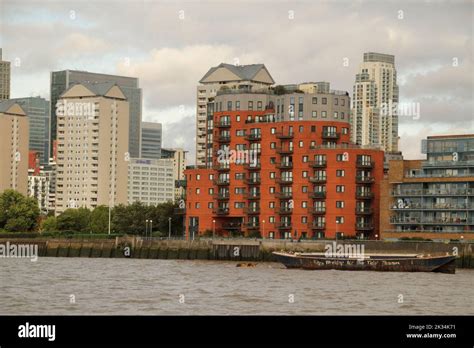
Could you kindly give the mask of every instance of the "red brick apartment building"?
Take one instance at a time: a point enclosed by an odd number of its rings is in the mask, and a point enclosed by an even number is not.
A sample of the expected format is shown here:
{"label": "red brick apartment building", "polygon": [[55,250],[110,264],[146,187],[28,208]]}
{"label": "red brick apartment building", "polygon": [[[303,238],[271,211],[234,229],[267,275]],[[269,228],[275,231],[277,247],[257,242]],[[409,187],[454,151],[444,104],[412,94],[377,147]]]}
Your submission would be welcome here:
{"label": "red brick apartment building", "polygon": [[[264,238],[293,239],[313,239],[343,237],[364,238],[377,238],[379,234],[379,209],[380,183],[383,179],[384,153],[380,149],[359,147],[350,143],[350,101],[347,93],[329,90],[329,83],[307,83],[297,86],[288,86],[278,94],[271,90],[256,91],[246,90],[221,90],[207,106],[208,151],[212,151],[212,163],[207,163],[206,167],[186,170],[185,174],[187,182],[185,216],[186,233],[188,238],[207,232],[220,236],[260,236]],[[222,158],[222,152],[227,149],[242,154],[252,151],[256,158]]]}

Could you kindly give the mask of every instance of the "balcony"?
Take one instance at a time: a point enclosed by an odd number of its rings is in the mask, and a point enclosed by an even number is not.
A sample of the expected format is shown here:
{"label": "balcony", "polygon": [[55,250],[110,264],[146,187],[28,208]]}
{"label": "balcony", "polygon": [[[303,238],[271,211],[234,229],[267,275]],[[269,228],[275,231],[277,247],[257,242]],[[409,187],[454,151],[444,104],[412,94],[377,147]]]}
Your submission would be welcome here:
{"label": "balcony", "polygon": [[245,183],[249,185],[259,185],[261,183],[261,179],[259,178],[247,178],[249,179],[245,179]]}
{"label": "balcony", "polygon": [[287,230],[292,228],[291,222],[283,222],[279,224],[278,227],[279,230]]}
{"label": "balcony", "polygon": [[293,208],[284,207],[280,207],[279,211],[278,211],[280,215],[287,215],[292,214]]}
{"label": "balcony", "polygon": [[276,150],[277,153],[282,155],[293,154],[293,147],[289,148],[279,147],[277,147]]}
{"label": "balcony", "polygon": [[283,199],[281,200],[290,199],[293,197],[292,192],[276,192],[275,195],[278,199]]}
{"label": "balcony", "polygon": [[248,163],[244,165],[244,167],[246,170],[253,171],[257,171],[261,169],[261,165],[260,163],[254,164]]}
{"label": "balcony", "polygon": [[374,162],[372,161],[356,161],[356,167],[358,168],[369,169],[373,168]]}
{"label": "balcony", "polygon": [[260,208],[258,207],[250,207],[245,209],[245,213],[251,215],[259,214],[260,212]]}
{"label": "balcony", "polygon": [[325,176],[311,176],[310,178],[309,176],[309,181],[313,183],[326,183],[327,177]]}
{"label": "balcony", "polygon": [[322,222],[315,222],[311,225],[312,229],[317,230],[324,230],[326,228],[326,224]]}
{"label": "balcony", "polygon": [[223,200],[229,200],[230,197],[229,193],[225,194],[217,193],[219,194],[214,194],[213,197],[214,199],[222,201]]}
{"label": "balcony", "polygon": [[220,216],[224,216],[229,214],[229,208],[218,208],[213,211],[214,214]]}
{"label": "balcony", "polygon": [[309,193],[310,198],[317,199],[325,199],[326,197],[326,192],[324,191],[314,191]]}
{"label": "balcony", "polygon": [[226,163],[218,163],[213,166],[213,169],[222,172],[229,171],[230,169],[230,164]]}
{"label": "balcony", "polygon": [[244,138],[248,141],[260,141],[261,139],[262,138],[260,133],[251,133],[247,135]]}
{"label": "balcony", "polygon": [[356,207],[355,211],[356,215],[368,215],[373,214],[373,209],[371,208],[363,207],[365,208],[357,207]]}
{"label": "balcony", "polygon": [[355,225],[355,229],[359,231],[370,231],[374,229],[374,225],[371,223],[356,223]]}
{"label": "balcony", "polygon": [[374,195],[372,192],[356,192],[356,199],[372,199]]}
{"label": "balcony", "polygon": [[294,136],[294,132],[276,132],[275,134],[278,139],[293,139]]}
{"label": "balcony", "polygon": [[356,179],[356,183],[359,184],[370,184],[374,183],[374,179],[373,177],[365,176],[357,176]]}
{"label": "balcony", "polygon": [[282,185],[292,185],[293,181],[293,178],[292,177],[288,178],[284,177],[282,178],[276,178],[276,182]]}
{"label": "balcony", "polygon": [[215,127],[220,128],[229,128],[231,127],[231,123],[228,121],[226,122],[217,122],[215,125]]}
{"label": "balcony", "polygon": [[226,222],[221,225],[223,229],[229,230],[231,229],[235,229],[240,230],[241,228],[241,223],[239,222]]}
{"label": "balcony", "polygon": [[413,203],[407,204],[401,207],[400,207],[395,203],[389,208],[392,210],[398,210],[402,211],[413,210],[438,210],[442,211],[451,210],[455,211],[464,210],[474,210],[474,205],[462,204],[453,204],[447,203],[429,204]]}
{"label": "balcony", "polygon": [[214,185],[221,186],[225,186],[230,184],[230,183],[229,179],[218,179],[213,181]]}
{"label": "balcony", "polygon": [[325,207],[313,207],[309,208],[309,213],[315,215],[323,215],[327,212],[326,211]]}
{"label": "balcony", "polygon": [[337,132],[333,132],[323,131],[322,136],[323,139],[338,139],[340,136],[341,135]]}
{"label": "balcony", "polygon": [[293,168],[293,162],[279,162],[281,163],[276,163],[276,168],[283,169],[289,169]]}
{"label": "balcony", "polygon": [[309,164],[311,167],[316,168],[326,168],[327,164],[327,161],[323,160],[324,161],[318,160],[320,161],[310,161]]}
{"label": "balcony", "polygon": [[223,143],[229,143],[230,141],[230,135],[220,135],[217,137],[218,141],[218,142]]}
{"label": "balcony", "polygon": [[409,218],[400,218],[395,216],[390,218],[390,223],[393,224],[420,224],[421,222],[421,218],[417,217]]}
{"label": "balcony", "polygon": [[258,223],[253,223],[251,222],[244,225],[246,226],[248,230],[258,230],[260,227]]}
{"label": "balcony", "polygon": [[250,192],[244,195],[244,197],[248,200],[256,200],[260,199],[260,193],[258,192]]}

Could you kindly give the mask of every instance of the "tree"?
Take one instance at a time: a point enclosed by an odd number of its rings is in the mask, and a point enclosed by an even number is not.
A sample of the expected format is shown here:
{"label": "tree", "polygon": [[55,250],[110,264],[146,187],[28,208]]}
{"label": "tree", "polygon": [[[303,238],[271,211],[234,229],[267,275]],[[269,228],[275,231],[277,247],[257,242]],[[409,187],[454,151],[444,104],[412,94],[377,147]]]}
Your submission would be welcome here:
{"label": "tree", "polygon": [[146,226],[146,220],[151,218],[150,217],[148,212],[149,208],[140,202],[134,202],[133,204],[126,206],[122,204],[115,206],[113,210],[112,223],[113,228],[114,232],[118,233],[133,234],[140,234],[144,235]]}
{"label": "tree", "polygon": [[274,93],[277,95],[282,95],[286,93],[286,91],[285,87],[281,85],[278,85],[274,87]]}
{"label": "tree", "polygon": [[98,233],[96,234],[104,233],[108,233],[108,212],[109,208],[106,206],[102,205],[97,207],[91,212],[90,217],[90,229],[92,233]]}
{"label": "tree", "polygon": [[14,190],[8,189],[3,192],[0,196],[0,228],[13,232],[26,231],[32,231],[37,227],[40,214],[38,204],[34,198],[26,197],[20,193]]}
{"label": "tree", "polygon": [[57,226],[57,222],[56,217],[52,216],[48,216],[47,218],[42,221],[41,226],[41,231],[44,232],[56,232],[58,231]]}
{"label": "tree", "polygon": [[68,232],[72,233],[76,232],[83,233],[90,233],[90,216],[91,214],[89,209],[81,207],[82,208],[74,209],[71,208],[66,210],[61,214],[57,218],[57,227],[59,231],[64,232]]}

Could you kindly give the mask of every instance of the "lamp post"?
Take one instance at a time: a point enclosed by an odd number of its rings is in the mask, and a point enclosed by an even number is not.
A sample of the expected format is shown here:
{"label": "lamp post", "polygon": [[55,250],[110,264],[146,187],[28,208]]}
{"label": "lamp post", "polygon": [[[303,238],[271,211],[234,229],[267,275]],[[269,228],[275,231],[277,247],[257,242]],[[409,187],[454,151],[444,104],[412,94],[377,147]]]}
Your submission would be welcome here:
{"label": "lamp post", "polygon": [[146,222],[145,235],[146,238],[148,231],[148,224],[149,220],[147,218]]}
{"label": "lamp post", "polygon": [[265,220],[262,220],[262,238],[265,238]]}
{"label": "lamp post", "polygon": [[336,230],[335,239],[337,243],[338,233],[338,226],[339,222],[337,218],[336,219]]}
{"label": "lamp post", "polygon": [[152,222],[154,221],[150,220],[150,239],[152,235]]}
{"label": "lamp post", "polygon": [[216,220],[215,219],[211,222],[213,222],[213,238],[212,236],[213,240],[215,236],[215,226]]}
{"label": "lamp post", "polygon": [[171,239],[171,222],[172,218],[170,217],[168,218],[169,224],[169,239]]}

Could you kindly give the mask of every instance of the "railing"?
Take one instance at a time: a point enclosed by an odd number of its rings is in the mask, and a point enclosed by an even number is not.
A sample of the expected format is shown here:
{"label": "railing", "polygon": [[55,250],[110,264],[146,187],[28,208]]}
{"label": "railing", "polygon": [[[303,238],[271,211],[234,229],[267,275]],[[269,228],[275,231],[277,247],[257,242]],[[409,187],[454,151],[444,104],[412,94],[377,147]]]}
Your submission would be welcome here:
{"label": "railing", "polygon": [[432,161],[434,162],[426,161],[422,161],[422,167],[453,167],[466,166],[470,167],[474,166],[474,160],[468,160],[466,161]]}
{"label": "railing", "polygon": [[282,230],[283,229],[291,229],[292,225],[292,224],[287,222],[282,222],[284,223],[280,223],[278,226],[278,228]]}
{"label": "railing", "polygon": [[186,208],[174,208],[174,214],[177,215],[182,215],[186,214]]}
{"label": "railing", "polygon": [[320,191],[317,192],[315,191],[311,192],[309,193],[311,194],[309,194],[311,198],[316,199],[324,199],[326,196],[326,192]]}
{"label": "railing", "polygon": [[245,183],[249,185],[259,185],[261,183],[261,179],[259,178],[249,178],[245,180]]}
{"label": "railing", "polygon": [[245,211],[248,214],[259,214],[260,212],[260,208],[258,207],[248,207],[250,208],[246,208]]}
{"label": "railing", "polygon": [[309,179],[310,182],[315,183],[325,183],[327,179],[327,177],[325,176],[319,176],[313,177],[312,175]]}
{"label": "railing", "polygon": [[214,125],[218,128],[226,128],[231,127],[231,122],[218,122]]}
{"label": "railing", "polygon": [[311,225],[312,229],[321,230],[325,229],[326,228],[326,224],[324,223],[314,223]]}
{"label": "railing", "polygon": [[219,215],[228,215],[229,213],[229,208],[218,208],[213,211],[214,214]]}
{"label": "railing", "polygon": [[322,134],[322,138],[331,139],[338,139],[340,137],[340,133],[336,132],[332,132],[324,131]]}
{"label": "railing", "polygon": [[374,178],[373,177],[365,176],[357,176],[356,179],[356,183],[363,184],[372,184],[374,182]]}
{"label": "railing", "polygon": [[372,161],[368,162],[370,161],[356,161],[356,167],[359,168],[372,168],[374,164],[374,162]]}
{"label": "railing", "polygon": [[294,132],[276,132],[275,134],[278,139],[292,139],[294,136]]}
{"label": "railing", "polygon": [[213,182],[214,184],[219,186],[224,185],[229,185],[230,183],[230,181],[229,180],[219,179],[218,180],[214,180]]}
{"label": "railing", "polygon": [[359,199],[372,199],[374,195],[373,192],[356,192],[356,198]]}
{"label": "railing", "polygon": [[358,230],[370,230],[374,229],[374,225],[371,223],[356,223],[355,227],[357,231]]}
{"label": "railing", "polygon": [[213,169],[219,171],[229,171],[230,169],[230,164],[228,163],[220,163],[222,164],[217,164],[213,166]]}
{"label": "railing", "polygon": [[226,194],[214,194],[213,197],[214,199],[219,200],[229,200],[230,196],[228,193]]}
{"label": "railing", "polygon": [[324,207],[312,207],[308,209],[310,214],[318,215],[325,214],[326,212],[326,208]]}
{"label": "railing", "polygon": [[261,140],[262,137],[260,133],[256,134],[255,133],[251,133],[247,135],[244,138],[249,141],[257,141]]}
{"label": "railing", "polygon": [[368,215],[373,213],[373,209],[371,208],[360,208],[356,207],[355,212],[356,214],[363,215]]}
{"label": "railing", "polygon": [[276,178],[276,182],[283,185],[291,185],[293,183],[293,179],[292,177],[288,178],[284,177],[282,178]]}
{"label": "railing", "polygon": [[277,147],[276,150],[277,153],[282,154],[292,154],[293,152],[294,147],[293,149],[293,147],[289,148],[287,148]]}
{"label": "railing", "polygon": [[276,168],[283,169],[289,169],[293,168],[293,162],[280,162],[276,164]]}
{"label": "railing", "polygon": [[251,230],[255,230],[260,228],[259,224],[258,223],[254,223],[250,222],[252,223],[248,223],[244,225],[248,228],[247,229]]}
{"label": "railing", "polygon": [[425,195],[429,196],[434,195],[474,195],[474,189],[441,190],[427,189],[423,190],[419,189],[418,190],[396,191],[392,191],[392,196],[418,196]]}
{"label": "railing", "polygon": [[218,137],[218,141],[221,142],[230,142],[230,136],[226,135],[219,135]]}
{"label": "railing", "polygon": [[282,207],[279,209],[279,213],[282,215],[287,214],[291,214],[293,212],[293,208]]}
{"label": "railing", "polygon": [[261,169],[261,165],[260,163],[254,164],[253,164],[248,163],[244,165],[244,168],[248,170],[259,170]]}
{"label": "railing", "polygon": [[318,160],[320,161],[310,161],[309,164],[311,167],[316,168],[325,168],[327,165],[327,161],[323,160],[325,161]]}
{"label": "railing", "polygon": [[246,194],[245,193],[244,197],[249,200],[255,199],[259,199],[260,197],[260,193],[258,192],[250,192]]}
{"label": "railing", "polygon": [[473,205],[463,204],[441,204],[427,205],[423,205],[419,203],[413,204],[407,204],[402,207],[397,206],[399,205],[394,204],[389,208],[392,210],[446,210],[474,210],[474,206]]}
{"label": "railing", "polygon": [[464,225],[469,224],[469,225],[474,224],[474,220],[469,220],[466,218],[449,218],[436,220],[434,219],[430,219],[426,220],[420,217],[421,218],[414,218],[404,219],[396,217],[392,217],[390,220],[391,225],[392,224],[446,224],[450,225],[452,224],[457,225],[455,224],[460,224]]}
{"label": "railing", "polygon": [[292,192],[276,192],[275,195],[277,198],[282,199],[291,199],[293,196]]}

